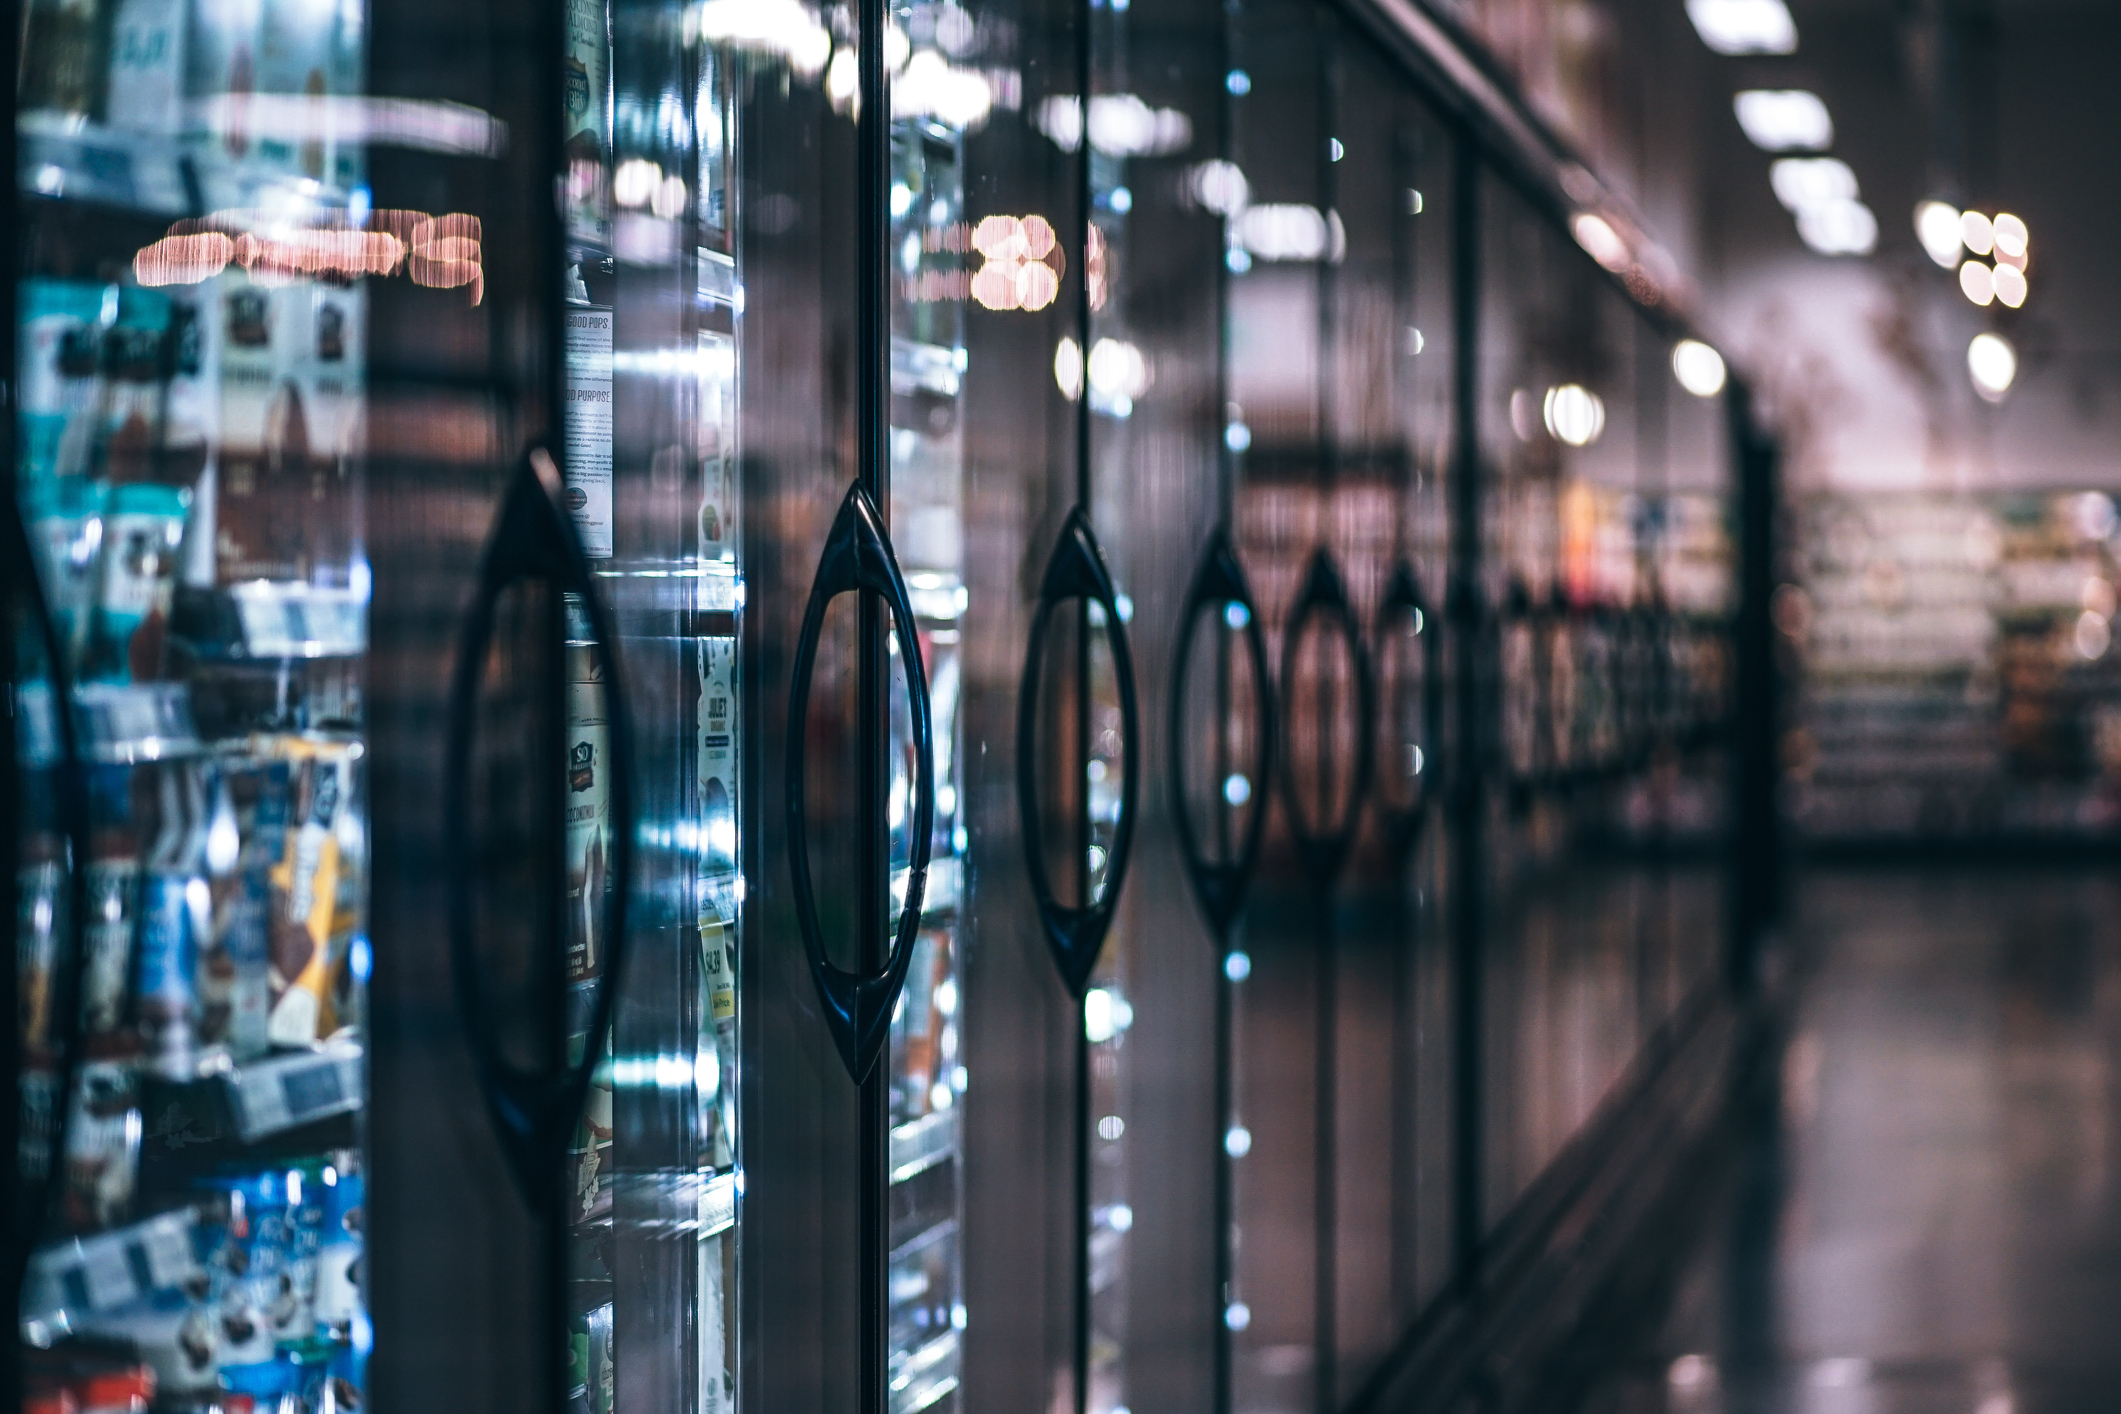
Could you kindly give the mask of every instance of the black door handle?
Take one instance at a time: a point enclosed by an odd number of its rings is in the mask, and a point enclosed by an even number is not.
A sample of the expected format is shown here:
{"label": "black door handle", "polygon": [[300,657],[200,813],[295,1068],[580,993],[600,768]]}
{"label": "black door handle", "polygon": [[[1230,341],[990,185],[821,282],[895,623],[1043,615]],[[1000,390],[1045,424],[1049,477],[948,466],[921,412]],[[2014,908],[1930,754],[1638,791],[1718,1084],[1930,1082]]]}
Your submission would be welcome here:
{"label": "black door handle", "polygon": [[[1378,605],[1374,633],[1377,646],[1372,656],[1375,663],[1383,664],[1387,640],[1396,618],[1411,616],[1416,623],[1422,672],[1419,707],[1419,746],[1433,749],[1440,696],[1440,635],[1429,626],[1426,600],[1412,566],[1403,560],[1396,565]],[[1411,803],[1397,806],[1385,791],[1378,791],[1377,808],[1391,838],[1404,848],[1417,838],[1428,813],[1431,794],[1417,772],[1408,772],[1414,779]],[[1397,721],[1396,715],[1380,712],[1380,723]]]}
{"label": "black door handle", "polygon": [[[1017,745],[1018,801],[1029,876],[1048,946],[1071,994],[1081,998],[1114,916],[1131,849],[1137,814],[1139,712],[1131,655],[1114,585],[1086,513],[1079,504],[1070,511],[1043,577],[1038,602],[1030,624],[1026,662],[1019,694]],[[1079,906],[1062,905],[1056,898],[1045,865],[1035,757],[1036,722],[1046,637],[1054,609],[1074,598],[1094,602],[1104,609],[1124,732],[1121,808],[1107,861],[1104,887],[1096,899]]]}
{"label": "black door handle", "polygon": [[[785,791],[795,905],[808,964],[831,1033],[851,1077],[858,1085],[865,1079],[881,1051],[910,962],[921,915],[932,845],[934,792],[931,706],[914,616],[905,582],[875,503],[858,482],[849,488],[827,536],[800,630],[790,697]],[[805,720],[823,619],[830,600],[849,591],[872,593],[885,601],[899,636],[911,710],[917,776],[907,894],[884,967],[872,973],[849,972],[826,957],[813,891],[807,847]]]}
{"label": "black door handle", "polygon": [[[1313,616],[1325,615],[1344,639],[1356,687],[1356,760],[1346,800],[1337,819],[1317,822],[1307,818],[1295,772],[1293,751],[1283,748],[1281,782],[1292,835],[1307,871],[1320,883],[1329,882],[1345,862],[1358,825],[1372,768],[1375,730],[1375,695],[1365,638],[1343,580],[1327,551],[1322,548],[1315,550],[1283,635],[1282,674],[1284,702],[1292,700],[1297,656],[1306,627]],[[1331,761],[1321,760],[1321,772],[1330,771]]]}
{"label": "black door handle", "polygon": [[[443,789],[444,844],[448,868],[449,941],[456,998],[489,1111],[511,1168],[530,1206],[542,1211],[558,1194],[557,1175],[602,1052],[627,947],[626,912],[633,872],[632,739],[616,648],[615,625],[593,582],[574,522],[559,503],[560,475],[549,454],[540,447],[527,456],[505,490],[482,560],[473,600],[461,627],[449,698]],[[605,686],[610,814],[609,885],[603,900],[604,963],[596,983],[581,1057],[529,1070],[507,1061],[497,1039],[491,1001],[477,961],[472,883],[475,877],[470,813],[471,767],[480,680],[502,592],[526,581],[543,581],[582,599]],[[557,974],[565,967],[566,943],[557,922],[564,912],[557,897],[549,914],[544,964]]]}
{"label": "black door handle", "polygon": [[1211,612],[1224,614],[1226,623],[1242,618],[1240,626],[1251,667],[1260,716],[1250,780],[1264,791],[1272,779],[1278,735],[1276,706],[1264,631],[1241,564],[1225,529],[1217,528],[1205,548],[1182,607],[1169,706],[1170,778],[1173,816],[1187,874],[1197,900],[1218,938],[1226,940],[1242,905],[1263,840],[1266,810],[1264,798],[1253,808],[1235,853],[1224,859],[1207,854],[1193,828],[1185,783],[1186,679],[1191,646],[1203,618]]}
{"label": "black door handle", "polygon": [[[10,678],[4,765],[11,788],[2,807],[17,813],[12,826],[19,856],[24,777],[24,732],[34,740],[49,730],[58,748],[52,805],[67,849],[64,915],[50,964],[44,1012],[53,1063],[40,1146],[26,1127],[39,1118],[20,1114],[17,1153],[0,1161],[16,1164],[19,1188],[5,1280],[21,1285],[31,1253],[42,1239],[56,1208],[74,1106],[73,1099],[82,1042],[81,995],[85,968],[86,876],[91,840],[87,782],[74,714],[67,661],[36,570],[36,559],[18,506],[11,495],[3,517],[7,542],[0,557],[0,632],[7,632]],[[43,657],[50,686],[47,724],[28,721],[36,708],[21,688],[26,678],[13,605],[19,605]],[[20,1018],[10,1018],[22,1076],[27,1076],[30,1060]],[[20,857],[5,862],[11,881],[21,879]],[[23,1105],[20,1078],[17,1092],[5,1103]],[[25,1162],[41,1148],[41,1166]],[[17,911],[7,914],[10,926],[19,926]]]}

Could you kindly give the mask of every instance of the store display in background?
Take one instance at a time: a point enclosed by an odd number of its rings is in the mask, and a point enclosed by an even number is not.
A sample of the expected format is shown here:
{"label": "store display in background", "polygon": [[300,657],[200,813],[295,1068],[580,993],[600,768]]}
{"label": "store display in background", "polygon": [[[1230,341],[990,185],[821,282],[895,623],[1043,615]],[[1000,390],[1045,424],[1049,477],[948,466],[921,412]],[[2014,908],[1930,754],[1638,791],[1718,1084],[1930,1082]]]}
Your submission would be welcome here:
{"label": "store display in background", "polygon": [[1798,506],[1799,582],[1780,591],[1776,620],[1801,665],[1793,697],[1793,728],[1785,748],[1793,819],[1802,834],[1819,843],[1913,843],[2017,836],[2089,839],[2121,830],[2121,657],[2112,652],[2117,570],[2115,504],[2101,491],[1968,495],[1817,496]]}

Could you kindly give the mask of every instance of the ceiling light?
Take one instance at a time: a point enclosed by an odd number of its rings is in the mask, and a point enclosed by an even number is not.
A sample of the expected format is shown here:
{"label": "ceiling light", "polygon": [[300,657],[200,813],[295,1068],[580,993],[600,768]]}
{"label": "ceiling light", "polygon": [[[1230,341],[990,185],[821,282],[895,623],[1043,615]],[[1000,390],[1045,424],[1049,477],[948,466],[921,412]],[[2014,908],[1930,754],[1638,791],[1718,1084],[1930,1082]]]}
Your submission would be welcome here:
{"label": "ceiling light", "polygon": [[1547,431],[1558,440],[1572,447],[1584,447],[1596,440],[1603,430],[1604,412],[1602,400],[1594,393],[1577,384],[1567,384],[1548,389],[1543,402],[1543,418]]}
{"label": "ceiling light", "polygon": [[1950,269],[1958,263],[1962,249],[1960,230],[1960,212],[1948,203],[1930,199],[1919,204],[1915,213],[1915,225],[1919,241],[1932,260],[1943,268]]}
{"label": "ceiling light", "polygon": [[1714,52],[1724,55],[1765,54],[1789,54],[1797,48],[1797,30],[1784,0],[1687,0],[1687,13],[1703,42]]}
{"label": "ceiling light", "polygon": [[1969,260],[1961,266],[1959,280],[1962,290],[1970,301],[1979,306],[1987,306],[1994,300],[1996,292],[1993,269],[1979,260]]}
{"label": "ceiling light", "polygon": [[1800,237],[1814,252],[1826,255],[1868,255],[1874,250],[1877,236],[1877,224],[1874,214],[1859,200],[1842,200],[1804,209],[1797,213],[1797,226]]}
{"label": "ceiling light", "polygon": [[1961,217],[1961,237],[1966,249],[1976,255],[1985,256],[1990,254],[1994,247],[1994,236],[1992,222],[1980,212],[1968,210]]}
{"label": "ceiling light", "polygon": [[1701,398],[1712,398],[1722,391],[1726,382],[1727,372],[1724,360],[1714,348],[1698,340],[1688,339],[1675,344],[1671,362],[1676,379],[1689,393]]}
{"label": "ceiling light", "polygon": [[1817,95],[1805,90],[1746,90],[1735,95],[1734,110],[1746,137],[1761,149],[1774,152],[1824,149],[1832,144],[1834,131],[1827,107]]}
{"label": "ceiling light", "polygon": [[1999,402],[2015,380],[2018,365],[2015,351],[2005,339],[1993,333],[1981,333],[1971,341],[1968,351],[1968,367],[1976,390],[1985,400]]}
{"label": "ceiling light", "polygon": [[1992,222],[1993,245],[1999,255],[2017,261],[2022,261],[2029,249],[2029,230],[2022,219],[2008,213],[2000,213]]}
{"label": "ceiling light", "polygon": [[1995,296],[2002,304],[2013,309],[2022,307],[2029,293],[2028,281],[2023,271],[2009,264],[1999,264],[1993,272],[1993,285]]}
{"label": "ceiling light", "polygon": [[1834,157],[1816,158],[1781,158],[1771,164],[1771,184],[1778,201],[1793,213],[1834,203],[1854,201],[1859,193],[1857,179],[1847,164]]}

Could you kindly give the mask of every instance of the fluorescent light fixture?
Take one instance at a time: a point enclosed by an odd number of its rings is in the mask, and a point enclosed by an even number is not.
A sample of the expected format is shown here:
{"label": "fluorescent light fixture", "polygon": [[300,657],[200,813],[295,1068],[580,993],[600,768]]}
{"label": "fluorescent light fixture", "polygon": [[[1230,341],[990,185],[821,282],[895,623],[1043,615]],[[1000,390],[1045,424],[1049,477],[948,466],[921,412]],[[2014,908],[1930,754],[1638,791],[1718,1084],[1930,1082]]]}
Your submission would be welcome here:
{"label": "fluorescent light fixture", "polygon": [[1919,241],[1932,260],[1941,267],[1949,270],[1958,264],[1962,248],[1960,232],[1960,212],[1951,204],[1936,200],[1928,200],[1918,204],[1915,214],[1915,226]]}
{"label": "fluorescent light fixture", "polygon": [[2013,384],[2019,364],[2014,349],[2005,339],[1993,333],[1981,333],[1971,341],[1967,354],[1969,371],[1977,392],[1988,401],[1999,402]]}
{"label": "fluorescent light fixture", "polygon": [[1675,344],[1671,361],[1675,377],[1684,389],[1694,396],[1704,399],[1714,397],[1724,389],[1727,377],[1725,361],[1713,347],[1697,340],[1687,339]]}
{"label": "fluorescent light fixture", "polygon": [[1769,152],[1821,150],[1832,145],[1834,130],[1827,108],[1817,95],[1805,90],[1745,90],[1735,95],[1734,110],[1743,132],[1754,145]]}
{"label": "fluorescent light fixture", "polygon": [[1771,164],[1771,184],[1777,198],[1785,208],[1795,213],[1840,202],[1854,201],[1859,195],[1857,179],[1846,163],[1831,157],[1814,158],[1781,158]]}
{"label": "fluorescent light fixture", "polygon": [[1719,55],[1788,54],[1797,49],[1797,30],[1784,0],[1687,0],[1687,13],[1703,43]]}
{"label": "fluorescent light fixture", "polygon": [[1815,252],[1826,255],[1869,255],[1875,248],[1878,228],[1874,214],[1859,200],[1843,200],[1805,209],[1797,213],[1798,233],[1805,244]]}

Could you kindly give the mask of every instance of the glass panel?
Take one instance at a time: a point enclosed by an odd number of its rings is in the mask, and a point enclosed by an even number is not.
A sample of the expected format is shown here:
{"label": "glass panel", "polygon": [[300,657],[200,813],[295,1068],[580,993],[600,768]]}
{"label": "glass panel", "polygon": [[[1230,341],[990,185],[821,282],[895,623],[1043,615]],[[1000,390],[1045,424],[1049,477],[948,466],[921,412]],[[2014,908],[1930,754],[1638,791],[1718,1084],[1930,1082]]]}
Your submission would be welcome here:
{"label": "glass panel", "polygon": [[[569,1274],[574,1347],[571,1397],[584,1412],[734,1408],[737,1379],[738,1176],[743,1156],[736,1102],[740,983],[743,673],[738,617],[744,601],[738,437],[744,274],[736,233],[740,192],[730,176],[741,142],[733,87],[741,56],[707,11],[636,0],[566,0],[567,52],[555,93],[564,106],[567,168],[564,269],[555,272],[566,334],[566,500],[616,617],[624,648],[637,756],[635,858],[628,959],[609,1046],[576,1139]],[[590,923],[607,823],[594,763],[600,749],[601,689],[573,676],[569,702],[569,851],[581,898],[574,924]],[[584,1021],[600,948],[569,976]],[[589,664],[585,644],[569,660]]]}
{"label": "glass panel", "polygon": [[[945,99],[948,83],[966,83],[948,51],[963,53],[974,19],[954,4],[918,3],[893,13],[911,40],[911,53],[893,81],[928,99],[893,105],[915,110],[893,121],[890,249],[898,255],[892,285],[890,483],[892,534],[912,598],[930,688],[936,805],[922,927],[891,1039],[890,1414],[913,1414],[951,1397],[962,1382],[962,1144],[956,1104],[968,1081],[961,1027],[964,858],[969,840],[959,824],[961,618],[971,602],[964,578],[965,376],[970,360],[965,338],[965,301],[956,284],[972,225],[966,220],[966,127],[985,125],[985,103],[974,114]],[[903,900],[902,870],[913,845],[905,823],[913,782],[910,725],[895,714],[892,799],[894,898]],[[916,80],[942,73],[931,93]],[[986,94],[985,79],[968,84]]]}
{"label": "glass panel", "polygon": [[[362,518],[369,279],[403,273],[426,284],[464,284],[440,226],[420,213],[370,211],[362,123],[367,11],[357,0],[185,4],[27,4],[17,114],[21,192],[16,246],[17,494],[64,657],[90,815],[87,857],[73,859],[43,820],[26,841],[17,955],[31,996],[78,995],[83,1033],[66,1123],[56,1220],[32,1254],[21,1302],[33,1400],[196,1406],[295,1399],[312,1410],[360,1404],[370,1343],[363,1257],[368,1021],[369,805],[364,688],[370,582]],[[61,789],[49,679],[21,658],[33,811]],[[77,971],[60,905],[68,863],[86,875]],[[47,1009],[30,1023],[49,1042],[57,1019]]]}
{"label": "glass panel", "polygon": [[[1240,453],[1236,511],[1237,540],[1267,637],[1282,718],[1276,770],[1313,785],[1322,778],[1320,741],[1333,717],[1319,683],[1331,673],[1325,655],[1313,651],[1296,670],[1308,686],[1298,707],[1284,673],[1284,637],[1307,563],[1334,523],[1325,471],[1323,368],[1329,262],[1346,249],[1327,172],[1329,49],[1314,9],[1287,1],[1247,6],[1229,17],[1228,133],[1225,157],[1241,174],[1246,197],[1227,223],[1226,446]],[[1292,848],[1281,780],[1258,783],[1269,810],[1268,840],[1244,923],[1244,982],[1234,991],[1234,1110],[1224,1147],[1234,1161],[1234,1278],[1227,1320],[1233,1330],[1232,1406],[1241,1412],[1300,1408],[1318,1404],[1317,1072],[1320,929],[1333,926]],[[1328,812],[1308,789],[1304,813],[1322,828]],[[1293,748],[1307,753],[1307,761],[1283,762]]]}

